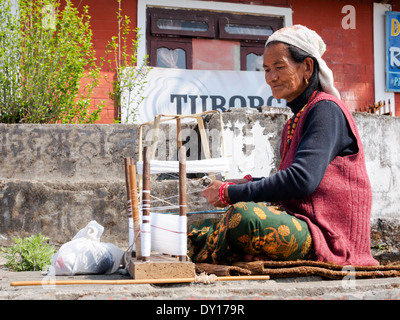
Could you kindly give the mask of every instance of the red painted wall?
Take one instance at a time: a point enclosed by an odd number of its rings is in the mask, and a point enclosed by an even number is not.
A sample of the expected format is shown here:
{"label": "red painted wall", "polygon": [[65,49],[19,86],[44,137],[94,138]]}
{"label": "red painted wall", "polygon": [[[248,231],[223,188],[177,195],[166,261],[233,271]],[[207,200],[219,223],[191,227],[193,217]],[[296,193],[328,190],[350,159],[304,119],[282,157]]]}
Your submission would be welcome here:
{"label": "red painted wall", "polygon": [[[98,60],[105,56],[106,47],[111,38],[118,35],[118,23],[117,18],[118,4],[116,0],[72,0],[75,6],[89,6],[89,14],[91,17],[91,23],[93,34],[93,39],[94,47]],[[94,104],[99,104],[103,99],[106,103],[100,115],[100,121],[97,123],[112,123],[116,117],[117,113],[113,102],[109,97],[108,93],[112,90],[112,81],[115,75],[110,69],[106,63],[102,70],[102,76],[106,75],[109,80],[102,80],[99,86],[95,88],[92,96]],[[122,15],[126,15],[130,17],[132,22],[132,28],[135,28],[137,23],[137,2],[134,0],[122,0]]]}
{"label": "red painted wall", "polygon": [[[336,86],[340,93],[343,100],[352,111],[374,102],[374,66],[373,43],[373,6],[372,2],[354,1],[348,1],[344,2],[335,0],[326,0],[322,1],[314,0],[305,1],[295,0],[291,0],[293,12],[293,24],[302,24],[314,30],[322,37],[326,44],[327,50],[323,57],[327,64],[333,71]],[[342,13],[342,7],[347,4],[354,5],[356,14],[356,29],[342,29],[342,19],[347,15]]]}

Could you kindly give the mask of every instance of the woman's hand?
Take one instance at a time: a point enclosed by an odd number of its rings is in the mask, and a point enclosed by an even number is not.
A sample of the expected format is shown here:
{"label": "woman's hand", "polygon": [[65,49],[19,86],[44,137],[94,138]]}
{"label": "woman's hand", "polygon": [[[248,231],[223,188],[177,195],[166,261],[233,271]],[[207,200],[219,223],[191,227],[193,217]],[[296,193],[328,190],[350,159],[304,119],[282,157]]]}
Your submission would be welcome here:
{"label": "woman's hand", "polygon": [[207,199],[207,201],[215,207],[219,207],[221,208],[226,206],[221,202],[219,195],[219,189],[223,182],[216,180],[214,180],[209,186],[202,191],[201,195]]}
{"label": "woman's hand", "polygon": [[[247,183],[250,181],[249,180],[242,178],[244,179],[230,179],[226,180],[223,182],[218,180],[214,180],[207,188],[202,191],[201,195],[207,199],[207,201],[215,207],[224,207],[226,206],[221,200],[219,196],[219,190],[220,186],[224,183],[243,184]],[[224,194],[225,199],[229,204],[230,202],[229,196],[227,191],[227,187],[226,186]]]}

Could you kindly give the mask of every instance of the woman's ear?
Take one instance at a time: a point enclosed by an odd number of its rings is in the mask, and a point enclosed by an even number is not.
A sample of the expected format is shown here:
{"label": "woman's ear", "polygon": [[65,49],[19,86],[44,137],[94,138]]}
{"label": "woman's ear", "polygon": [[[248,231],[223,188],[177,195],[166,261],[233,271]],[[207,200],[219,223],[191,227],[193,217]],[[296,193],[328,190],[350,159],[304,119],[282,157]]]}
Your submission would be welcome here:
{"label": "woman's ear", "polygon": [[311,57],[307,57],[303,62],[304,66],[304,78],[308,80],[310,79],[313,73],[314,69],[314,61]]}

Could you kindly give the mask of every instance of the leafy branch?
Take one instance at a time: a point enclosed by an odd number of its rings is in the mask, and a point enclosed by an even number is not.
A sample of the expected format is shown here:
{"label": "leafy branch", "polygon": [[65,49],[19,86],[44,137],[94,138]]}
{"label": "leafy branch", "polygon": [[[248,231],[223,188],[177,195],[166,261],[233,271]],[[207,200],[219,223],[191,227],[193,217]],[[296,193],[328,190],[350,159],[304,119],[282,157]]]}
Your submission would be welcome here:
{"label": "leafy branch", "polygon": [[97,64],[92,42],[92,33],[87,5],[81,15],[70,0],[66,0],[63,9],[60,8],[60,2],[56,0],[18,0],[18,8],[13,9],[9,0],[0,0],[0,23],[2,27],[0,33],[0,85],[1,89],[0,106],[0,122],[13,123],[17,122],[26,123],[91,123],[97,120],[104,103],[99,104],[93,112],[89,112],[92,102],[91,97],[94,88],[98,85],[103,61]]}

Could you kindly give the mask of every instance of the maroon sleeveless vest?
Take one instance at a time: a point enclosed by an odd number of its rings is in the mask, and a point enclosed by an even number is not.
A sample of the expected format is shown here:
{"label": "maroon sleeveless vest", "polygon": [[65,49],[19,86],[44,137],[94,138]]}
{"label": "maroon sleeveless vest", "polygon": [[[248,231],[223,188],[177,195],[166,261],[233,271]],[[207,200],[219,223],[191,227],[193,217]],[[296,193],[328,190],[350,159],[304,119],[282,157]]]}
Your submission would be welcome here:
{"label": "maroon sleeveless vest", "polygon": [[[357,141],[359,152],[356,154],[343,157],[338,156],[330,163],[320,184],[312,194],[302,199],[294,199],[281,202],[282,206],[290,213],[303,220],[308,224],[312,236],[315,253],[318,261],[334,263],[340,265],[378,265],[377,261],[372,258],[370,248],[370,218],[372,198],[371,185],[367,174],[362,143],[354,120],[351,113],[342,101],[321,91],[304,111],[298,123],[290,146],[281,167],[283,171],[294,162],[296,152],[302,133],[303,124],[307,114],[314,106],[318,102],[322,100],[330,100],[338,104],[344,114]],[[287,122],[282,132],[281,149],[281,155],[287,139]]]}

